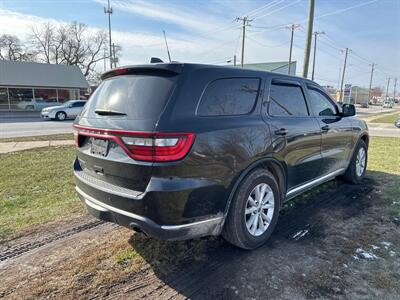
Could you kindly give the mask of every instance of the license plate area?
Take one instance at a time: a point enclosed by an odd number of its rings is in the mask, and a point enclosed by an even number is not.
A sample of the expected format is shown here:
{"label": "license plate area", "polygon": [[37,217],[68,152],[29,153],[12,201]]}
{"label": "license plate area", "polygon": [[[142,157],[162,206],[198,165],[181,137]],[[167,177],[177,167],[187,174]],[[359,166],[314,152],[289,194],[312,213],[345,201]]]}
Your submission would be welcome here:
{"label": "license plate area", "polygon": [[92,137],[91,140],[91,153],[97,155],[103,156],[103,157],[107,156],[109,148],[109,140],[104,139],[100,139]]}

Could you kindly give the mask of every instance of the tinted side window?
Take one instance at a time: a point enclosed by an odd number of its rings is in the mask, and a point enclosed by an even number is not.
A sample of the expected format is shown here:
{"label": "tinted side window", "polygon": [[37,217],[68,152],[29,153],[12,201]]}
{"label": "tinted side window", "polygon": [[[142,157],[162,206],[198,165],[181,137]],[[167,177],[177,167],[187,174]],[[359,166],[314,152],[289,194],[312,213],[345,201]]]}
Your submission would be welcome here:
{"label": "tinted side window", "polygon": [[336,108],[333,102],[327,98],[327,97],[317,90],[310,88],[308,89],[310,96],[310,104],[315,115],[322,116],[335,116],[336,114]]}
{"label": "tinted side window", "polygon": [[239,115],[242,115],[251,112],[254,106],[258,95],[260,83],[260,79],[240,78],[232,78],[228,79],[221,79],[211,82],[207,87],[202,96],[198,110],[198,115],[203,116]]}
{"label": "tinted side window", "polygon": [[270,91],[270,97],[268,113],[272,116],[308,116],[308,111],[303,93],[301,87],[293,85],[288,85],[272,84]]}
{"label": "tinted side window", "polygon": [[75,107],[83,107],[85,103],[86,102],[76,102],[75,104],[74,102],[72,106]]}

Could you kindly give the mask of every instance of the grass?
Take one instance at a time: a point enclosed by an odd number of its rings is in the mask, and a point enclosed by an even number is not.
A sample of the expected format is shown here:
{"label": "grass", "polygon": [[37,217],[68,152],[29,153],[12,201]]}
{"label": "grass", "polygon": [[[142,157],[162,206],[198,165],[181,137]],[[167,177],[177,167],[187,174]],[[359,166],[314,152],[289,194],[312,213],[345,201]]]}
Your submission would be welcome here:
{"label": "grass", "polygon": [[74,156],[74,147],[70,146],[64,146],[60,147],[49,147],[5,154],[0,155],[1,164],[0,181],[0,238],[9,238],[19,232],[27,229],[32,226],[45,222],[57,220],[69,215],[78,214],[83,212],[83,206],[77,198],[74,191],[74,185],[71,167]]}
{"label": "grass", "polygon": [[372,175],[377,181],[381,183],[381,187],[384,199],[389,202],[389,213],[394,216],[400,216],[400,138],[372,137],[370,143],[368,154],[368,170],[371,171]]}
{"label": "grass", "polygon": [[73,140],[73,136],[72,132],[67,134],[56,134],[50,135],[32,136],[18,137],[4,138],[0,138],[0,143],[9,142],[17,142],[36,141],[46,141],[65,140]]}
{"label": "grass", "polygon": [[372,123],[385,123],[394,124],[395,121],[399,115],[400,114],[396,113],[394,114],[386,114],[378,118],[376,118],[370,121]]}

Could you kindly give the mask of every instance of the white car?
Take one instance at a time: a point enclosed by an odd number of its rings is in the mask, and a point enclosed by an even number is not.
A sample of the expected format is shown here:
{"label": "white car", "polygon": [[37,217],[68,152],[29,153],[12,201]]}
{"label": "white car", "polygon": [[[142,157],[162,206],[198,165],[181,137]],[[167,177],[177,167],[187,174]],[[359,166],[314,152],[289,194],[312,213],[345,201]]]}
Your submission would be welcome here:
{"label": "white car", "polygon": [[60,121],[68,119],[75,119],[76,117],[82,110],[87,101],[77,100],[71,100],[66,102],[62,105],[58,106],[49,107],[42,109],[41,113],[41,117],[44,119],[54,119]]}
{"label": "white car", "polygon": [[39,111],[45,108],[57,105],[58,104],[56,99],[47,100],[45,101],[42,99],[32,99],[28,101],[22,101],[17,104],[17,107],[21,109]]}
{"label": "white car", "polygon": [[383,108],[393,108],[393,103],[390,101],[384,101],[383,106]]}

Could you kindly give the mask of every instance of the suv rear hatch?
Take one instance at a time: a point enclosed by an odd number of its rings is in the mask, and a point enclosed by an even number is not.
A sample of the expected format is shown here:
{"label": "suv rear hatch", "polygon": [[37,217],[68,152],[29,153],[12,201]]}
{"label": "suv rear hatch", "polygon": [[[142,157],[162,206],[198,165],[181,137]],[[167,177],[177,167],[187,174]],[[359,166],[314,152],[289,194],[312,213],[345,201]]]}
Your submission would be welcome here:
{"label": "suv rear hatch", "polygon": [[93,94],[74,125],[75,131],[75,141],[77,145],[77,159],[74,165],[75,173],[79,178],[91,183],[110,185],[114,191],[117,186],[122,191],[131,191],[144,192],[151,177],[153,162],[158,161],[168,161],[180,159],[184,156],[192,142],[193,138],[192,134],[178,133],[156,133],[157,123],[165,107],[173,94],[182,66],[177,64],[164,64],[166,65],[136,67],[113,70],[103,75],[104,80]]}

